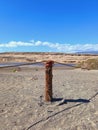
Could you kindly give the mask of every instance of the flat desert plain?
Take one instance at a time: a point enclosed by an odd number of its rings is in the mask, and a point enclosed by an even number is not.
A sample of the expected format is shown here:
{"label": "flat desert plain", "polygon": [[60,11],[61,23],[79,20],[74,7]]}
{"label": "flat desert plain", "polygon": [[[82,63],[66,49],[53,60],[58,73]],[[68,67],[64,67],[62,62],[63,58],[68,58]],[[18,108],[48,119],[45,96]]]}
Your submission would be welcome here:
{"label": "flat desert plain", "polygon": [[0,68],[0,130],[98,130],[98,70],[91,70],[71,69],[65,68],[67,67],[59,68],[53,67],[53,101],[51,102],[45,102],[44,98],[45,90],[45,69],[44,67],[32,66],[31,67],[25,66],[26,67],[21,67],[17,71],[13,71],[17,69],[18,68]]}

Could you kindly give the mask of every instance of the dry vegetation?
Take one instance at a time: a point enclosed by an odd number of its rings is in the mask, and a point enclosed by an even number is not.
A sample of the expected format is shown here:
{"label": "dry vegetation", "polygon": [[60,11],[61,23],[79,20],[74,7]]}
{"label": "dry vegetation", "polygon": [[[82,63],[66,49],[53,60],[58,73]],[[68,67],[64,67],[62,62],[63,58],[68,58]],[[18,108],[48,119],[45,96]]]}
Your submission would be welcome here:
{"label": "dry vegetation", "polygon": [[89,59],[94,59],[95,57],[98,58],[98,55],[81,54],[73,54],[57,53],[39,53],[35,52],[37,53],[32,52],[32,53],[30,52],[26,53],[22,53],[18,52],[20,53],[1,53],[0,56],[0,60],[1,64],[3,62],[37,62],[47,60],[53,60],[58,62],[69,63],[76,63],[74,64],[80,63]]}
{"label": "dry vegetation", "polygon": [[79,67],[82,69],[93,70],[91,69],[96,70],[98,70],[98,58],[96,59],[89,59],[85,61],[82,61],[82,62],[78,64],[78,68]]}

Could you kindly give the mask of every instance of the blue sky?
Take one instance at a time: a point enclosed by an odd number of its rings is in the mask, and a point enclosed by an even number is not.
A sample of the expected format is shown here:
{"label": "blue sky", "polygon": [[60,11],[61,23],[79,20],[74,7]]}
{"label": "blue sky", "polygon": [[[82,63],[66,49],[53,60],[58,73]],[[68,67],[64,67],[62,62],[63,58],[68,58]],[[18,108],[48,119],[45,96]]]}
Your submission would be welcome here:
{"label": "blue sky", "polygon": [[16,51],[37,52],[66,52],[70,53],[82,51],[98,51],[98,0],[0,0],[0,52],[8,52],[12,51],[18,52]]}

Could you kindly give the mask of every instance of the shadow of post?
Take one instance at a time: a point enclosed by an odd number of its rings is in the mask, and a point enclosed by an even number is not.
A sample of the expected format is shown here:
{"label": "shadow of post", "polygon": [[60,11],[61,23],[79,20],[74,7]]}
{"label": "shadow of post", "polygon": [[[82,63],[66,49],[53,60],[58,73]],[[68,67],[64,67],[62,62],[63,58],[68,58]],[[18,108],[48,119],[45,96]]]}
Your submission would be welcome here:
{"label": "shadow of post", "polygon": [[82,98],[78,99],[67,99],[59,98],[55,98],[51,100],[53,101],[51,102],[55,102],[59,101],[59,104],[57,105],[61,105],[69,103],[67,102],[80,103],[89,103],[91,101],[87,99],[80,99]]}

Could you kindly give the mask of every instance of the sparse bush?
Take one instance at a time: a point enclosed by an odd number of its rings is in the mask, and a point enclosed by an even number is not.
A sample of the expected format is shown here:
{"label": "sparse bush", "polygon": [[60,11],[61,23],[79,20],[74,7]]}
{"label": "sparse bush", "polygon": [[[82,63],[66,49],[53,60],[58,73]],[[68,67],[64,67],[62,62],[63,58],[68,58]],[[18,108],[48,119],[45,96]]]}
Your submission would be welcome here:
{"label": "sparse bush", "polygon": [[82,62],[78,64],[78,68],[79,67],[82,69],[92,70],[93,69],[97,70],[98,68],[98,59],[89,59],[87,60]]}

